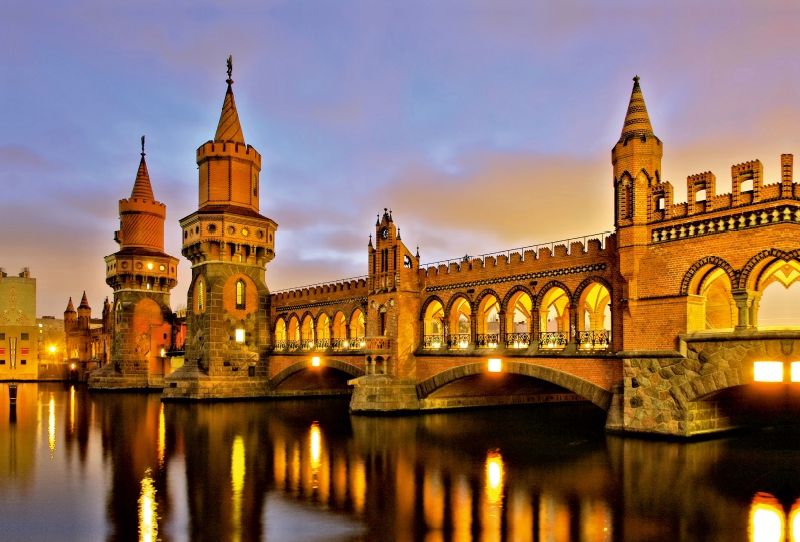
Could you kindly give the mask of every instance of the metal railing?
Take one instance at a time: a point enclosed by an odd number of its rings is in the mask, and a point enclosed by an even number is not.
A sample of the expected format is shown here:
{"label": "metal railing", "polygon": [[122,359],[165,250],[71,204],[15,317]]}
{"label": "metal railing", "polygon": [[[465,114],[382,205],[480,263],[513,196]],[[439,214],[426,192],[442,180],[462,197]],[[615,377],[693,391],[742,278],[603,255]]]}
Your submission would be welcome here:
{"label": "metal railing", "polygon": [[475,259],[485,260],[486,257],[506,256],[508,259],[512,253],[519,253],[524,260],[524,253],[531,250],[538,256],[538,252],[540,248],[549,248],[552,255],[555,246],[560,245],[565,245],[569,254],[571,249],[571,243],[581,241],[584,247],[584,252],[586,249],[586,240],[597,239],[601,242],[601,250],[605,245],[605,241],[608,236],[612,234],[611,230],[603,232],[576,237],[542,243],[490,253],[475,256],[465,255],[461,257],[433,262],[419,265],[421,269],[425,269],[442,265],[448,266],[452,263],[460,264],[470,262]]}
{"label": "metal railing", "polygon": [[476,339],[476,347],[481,348],[497,348],[500,341],[500,337],[499,333],[487,333],[485,334],[477,334]]}
{"label": "metal railing", "polygon": [[451,334],[447,336],[447,343],[450,349],[466,349],[470,344],[470,340],[471,338],[469,333],[457,333],[455,334]]}
{"label": "metal railing", "polygon": [[520,332],[518,333],[508,333],[506,336],[506,348],[528,348],[531,343],[531,334],[528,332]]}
{"label": "metal railing", "polygon": [[611,330],[590,330],[586,331],[578,331],[578,343],[580,349],[595,350],[608,349],[611,343]]}
{"label": "metal railing", "polygon": [[569,341],[569,332],[565,331],[557,331],[553,332],[539,332],[539,349],[563,349]]}
{"label": "metal railing", "polygon": [[423,349],[437,349],[441,348],[444,343],[443,335],[439,334],[432,335],[423,335]]}

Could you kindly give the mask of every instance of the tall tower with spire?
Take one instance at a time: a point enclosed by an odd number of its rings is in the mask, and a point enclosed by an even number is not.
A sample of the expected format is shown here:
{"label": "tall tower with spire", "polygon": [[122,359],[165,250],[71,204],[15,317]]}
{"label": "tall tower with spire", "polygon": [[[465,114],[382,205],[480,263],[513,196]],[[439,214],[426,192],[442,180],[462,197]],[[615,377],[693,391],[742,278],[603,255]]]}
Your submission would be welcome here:
{"label": "tall tower with spire", "polygon": [[168,399],[201,399],[241,397],[264,395],[268,390],[268,352],[270,337],[268,321],[269,292],[265,280],[266,264],[274,258],[274,238],[278,224],[259,213],[261,156],[254,147],[245,143],[232,88],[232,58],[228,58],[227,88],[215,138],[199,146],[196,156],[199,174],[199,210],[180,220],[183,242],[182,253],[192,264],[192,281],[189,287],[187,303],[187,330],[184,367],[167,378],[163,398]]}
{"label": "tall tower with spire", "polygon": [[620,273],[622,277],[620,298],[624,301],[623,319],[615,322],[614,336],[623,336],[623,343],[616,348],[624,349],[623,329],[633,329],[631,325],[625,326],[625,321],[631,322],[631,315],[637,311],[639,264],[647,254],[649,242],[647,224],[650,211],[648,206],[652,204],[650,196],[655,186],[661,185],[661,161],[663,153],[663,143],[654,134],[639,82],[640,78],[636,75],[620,138],[611,151],[614,176],[615,208],[615,222]]}
{"label": "tall tower with spire", "polygon": [[166,206],[155,199],[145,159],[144,145],[146,140],[142,135],[142,150],[140,163],[130,198],[119,200],[120,228],[113,239],[121,246],[117,252],[106,257],[106,283],[113,288],[113,304],[104,308],[104,322],[110,319],[111,341],[109,364],[90,373],[89,387],[95,389],[114,389],[159,387],[163,385],[163,375],[169,370],[165,354],[170,345],[172,311],[170,305],[170,291],[177,283],[178,259],[164,253],[164,223],[166,216]]}

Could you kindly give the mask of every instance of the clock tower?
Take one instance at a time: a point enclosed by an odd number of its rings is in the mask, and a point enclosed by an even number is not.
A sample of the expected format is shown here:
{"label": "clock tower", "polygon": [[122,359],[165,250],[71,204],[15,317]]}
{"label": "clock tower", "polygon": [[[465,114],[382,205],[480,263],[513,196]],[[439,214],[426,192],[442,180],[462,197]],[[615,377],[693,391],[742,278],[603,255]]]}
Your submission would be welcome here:
{"label": "clock tower", "polygon": [[254,147],[245,143],[232,88],[232,59],[228,58],[227,86],[220,118],[214,139],[199,146],[196,156],[199,174],[199,209],[180,221],[182,233],[182,254],[191,262],[192,276],[187,302],[187,333],[185,347],[185,366],[166,378],[163,399],[214,399],[262,396],[268,392],[268,351],[270,340],[268,321],[269,292],[265,280],[266,264],[274,258],[274,238],[278,224],[259,213],[261,156]]}

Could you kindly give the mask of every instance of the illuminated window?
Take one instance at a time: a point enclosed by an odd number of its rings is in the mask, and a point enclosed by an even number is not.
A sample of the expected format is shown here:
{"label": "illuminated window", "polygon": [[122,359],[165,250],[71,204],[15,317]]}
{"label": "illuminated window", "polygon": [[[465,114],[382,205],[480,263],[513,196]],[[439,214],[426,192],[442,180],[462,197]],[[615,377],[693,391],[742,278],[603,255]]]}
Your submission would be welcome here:
{"label": "illuminated window", "polygon": [[204,280],[200,279],[197,285],[197,307],[198,311],[202,312],[205,307],[205,291]]}
{"label": "illuminated window", "polygon": [[502,368],[502,359],[498,359],[494,358],[496,359],[489,359],[488,362],[488,371],[497,373],[501,372]]}
{"label": "illuminated window", "polygon": [[236,283],[236,309],[245,309],[246,293],[246,285],[244,281],[240,279]]}
{"label": "illuminated window", "polygon": [[245,330],[243,329],[236,329],[235,332],[235,341],[241,343],[245,341]]}
{"label": "illuminated window", "polygon": [[792,362],[791,365],[791,381],[794,382],[800,382],[800,362]]}
{"label": "illuminated window", "polygon": [[767,361],[756,362],[754,362],[754,380],[757,382],[782,382],[784,378],[783,362]]}

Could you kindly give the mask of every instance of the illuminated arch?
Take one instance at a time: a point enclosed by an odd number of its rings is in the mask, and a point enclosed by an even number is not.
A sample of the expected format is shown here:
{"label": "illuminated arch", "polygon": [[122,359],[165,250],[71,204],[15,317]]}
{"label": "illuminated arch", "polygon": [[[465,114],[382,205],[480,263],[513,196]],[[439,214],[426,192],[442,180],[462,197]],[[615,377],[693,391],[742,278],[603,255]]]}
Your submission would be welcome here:
{"label": "illuminated arch", "polygon": [[[302,370],[315,367],[311,359],[304,359],[285,368],[270,379],[269,383],[271,390],[277,387],[290,376]],[[355,378],[357,378],[365,375],[365,371],[349,363],[334,359],[327,359],[321,356],[319,367],[329,367],[343,372]]]}
{"label": "illuminated arch", "polygon": [[699,288],[698,283],[698,279],[702,280],[702,276],[704,272],[713,267],[717,267],[723,270],[727,275],[731,285],[736,285],[738,281],[737,273],[728,262],[723,259],[716,256],[707,256],[697,261],[688,269],[683,278],[680,291],[681,295],[690,295],[688,294],[698,295]]}

